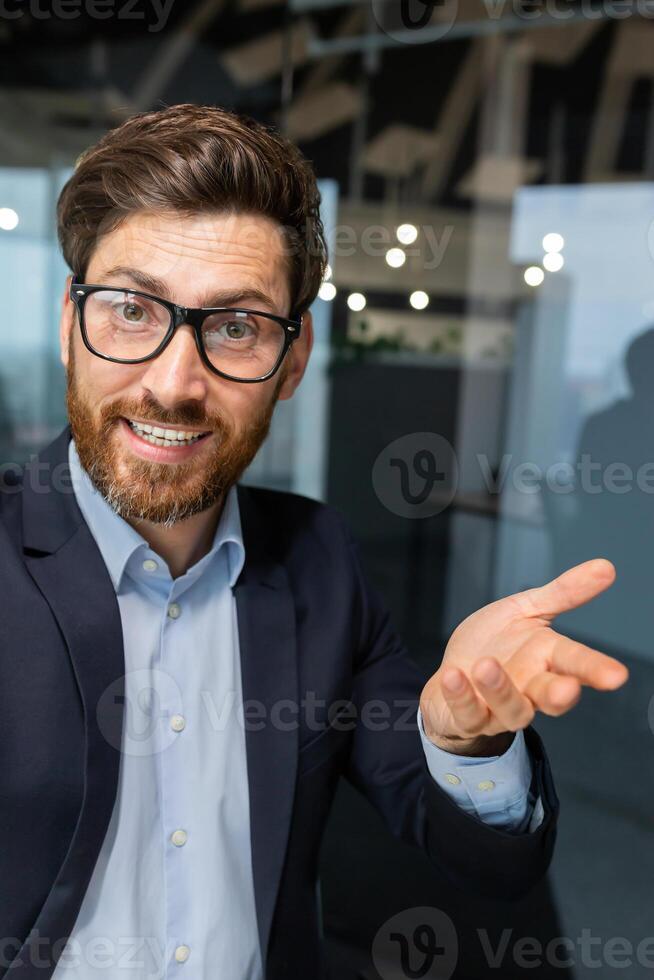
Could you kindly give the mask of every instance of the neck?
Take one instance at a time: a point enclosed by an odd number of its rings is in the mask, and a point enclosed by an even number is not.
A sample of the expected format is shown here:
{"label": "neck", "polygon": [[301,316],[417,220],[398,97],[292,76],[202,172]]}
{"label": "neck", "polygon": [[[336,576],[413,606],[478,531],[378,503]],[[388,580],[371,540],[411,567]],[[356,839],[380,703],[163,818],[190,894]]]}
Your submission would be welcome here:
{"label": "neck", "polygon": [[155,552],[166,561],[173,579],[179,577],[208,553],[211,548],[220,517],[222,513],[225,498],[223,497],[208,509],[192,516],[168,528],[148,521],[129,521]]}

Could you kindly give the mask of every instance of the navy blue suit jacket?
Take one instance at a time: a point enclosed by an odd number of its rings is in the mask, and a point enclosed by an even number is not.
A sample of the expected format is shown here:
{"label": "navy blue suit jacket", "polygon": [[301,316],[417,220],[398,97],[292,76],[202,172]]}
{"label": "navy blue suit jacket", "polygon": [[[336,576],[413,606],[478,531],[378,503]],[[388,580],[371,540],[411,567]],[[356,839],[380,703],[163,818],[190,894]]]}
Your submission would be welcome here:
{"label": "navy blue suit jacket", "polygon": [[[238,486],[246,559],[236,590],[244,699],[262,703],[267,723],[248,727],[246,737],[253,866],[258,927],[267,980],[320,977],[321,963],[316,884],[319,846],[339,774],[351,781],[380,812],[392,834],[419,847],[457,886],[508,899],[524,893],[544,874],[551,858],[558,805],[542,743],[532,728],[525,732],[546,817],[537,831],[518,836],[491,829],[459,809],[429,775],[414,720],[424,678],[410,660],[377,593],[366,582],[354,542],[339,511],[297,495]],[[20,980],[48,980],[73,926],[106,832],[116,797],[123,705],[120,695],[124,666],[121,622],[114,588],[97,546],[77,506],[68,473],[67,450],[71,432],[68,428],[20,473],[6,478],[0,494],[0,590],[4,609],[0,625],[0,977],[16,968]],[[375,701],[388,705],[387,726],[365,725],[360,718],[364,704]],[[300,706],[308,695],[333,708],[320,729]]]}

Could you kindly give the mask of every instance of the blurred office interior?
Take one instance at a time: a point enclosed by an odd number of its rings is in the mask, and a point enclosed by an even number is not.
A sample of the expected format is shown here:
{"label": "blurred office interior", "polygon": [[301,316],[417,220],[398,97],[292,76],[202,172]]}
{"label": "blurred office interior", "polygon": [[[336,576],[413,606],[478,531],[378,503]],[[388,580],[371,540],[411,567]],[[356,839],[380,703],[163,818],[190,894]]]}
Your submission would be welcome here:
{"label": "blurred office interior", "polygon": [[[57,325],[67,269],[56,248],[54,202],[80,151],[133,112],[181,102],[216,103],[272,124],[298,143],[317,171],[331,250],[329,275],[314,306],[316,342],[309,371],[295,399],[279,404],[270,435],[246,480],[329,501],[346,514],[357,537],[369,577],[383,594],[412,655],[427,673],[436,669],[450,632],[469,612],[503,595],[542,583],[572,564],[597,555],[614,560],[619,577],[611,592],[559,621],[560,629],[626,661],[632,671],[629,685],[612,695],[587,692],[570,716],[536,722],[551,757],[562,808],[558,845],[549,879],[520,903],[497,903],[458,893],[418,854],[391,839],[370,807],[345,783],[339,789],[324,846],[320,885],[324,927],[334,978],[377,980],[370,950],[376,932],[389,917],[412,906],[436,906],[455,919],[459,943],[458,977],[607,977],[617,968],[603,945],[621,936],[634,949],[628,977],[646,976],[652,964],[634,952],[653,933],[651,887],[654,865],[649,769],[654,753],[654,634],[649,574],[654,508],[654,13],[643,3],[452,0],[176,0],[163,23],[150,3],[106,5],[103,19],[84,1],[64,7],[6,1],[0,19],[0,465],[23,463],[66,424]],[[435,435],[453,450],[448,482],[414,510],[388,476],[380,483],[374,467],[393,444],[405,459],[410,499],[424,487],[416,450]],[[498,967],[488,961],[508,928],[513,938],[570,939],[573,949],[525,966],[507,954]],[[581,939],[588,933],[602,941],[588,958]]]}

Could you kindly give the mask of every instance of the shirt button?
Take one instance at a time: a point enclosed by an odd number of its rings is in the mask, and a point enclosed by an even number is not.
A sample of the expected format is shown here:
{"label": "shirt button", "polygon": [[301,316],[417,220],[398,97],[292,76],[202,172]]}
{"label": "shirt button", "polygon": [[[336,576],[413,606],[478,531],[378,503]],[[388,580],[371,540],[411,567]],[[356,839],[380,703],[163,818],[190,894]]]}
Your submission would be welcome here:
{"label": "shirt button", "polygon": [[175,957],[176,961],[181,963],[187,961],[190,955],[190,948],[186,945],[179,945],[175,950]]}
{"label": "shirt button", "polygon": [[181,732],[185,727],[185,720],[183,716],[177,714],[171,717],[171,728],[177,732]]}
{"label": "shirt button", "polygon": [[186,843],[188,835],[185,831],[180,829],[175,831],[171,835],[171,840],[174,845],[178,847],[182,846]]}
{"label": "shirt button", "polygon": [[181,608],[178,603],[172,602],[168,607],[167,613],[169,618],[173,619],[177,619],[181,614]]}
{"label": "shirt button", "polygon": [[151,559],[147,559],[143,561],[142,566],[145,571],[151,572],[155,571],[158,567],[157,562]]}
{"label": "shirt button", "polygon": [[486,780],[478,783],[478,789],[484,791],[492,790],[496,784],[491,780]]}
{"label": "shirt button", "polygon": [[461,783],[461,779],[455,775],[450,773],[446,773],[445,778],[448,783],[452,785],[458,785]]}

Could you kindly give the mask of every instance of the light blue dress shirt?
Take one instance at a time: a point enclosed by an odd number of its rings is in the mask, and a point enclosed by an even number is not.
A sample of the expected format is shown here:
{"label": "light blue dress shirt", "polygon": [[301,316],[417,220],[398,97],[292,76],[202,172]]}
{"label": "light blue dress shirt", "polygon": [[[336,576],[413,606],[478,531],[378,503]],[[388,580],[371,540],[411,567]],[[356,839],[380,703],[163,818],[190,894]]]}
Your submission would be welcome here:
{"label": "light blue dress shirt", "polygon": [[180,577],[172,579],[167,565],[128,523],[116,515],[82,470],[73,441],[69,442],[69,460],[76,499],[101,552],[116,591],[122,623],[125,659],[125,715],[118,794],[108,832],[69,942],[53,976],[58,980],[87,980],[123,976],[138,980],[219,977],[223,980],[262,980],[262,972],[255,908],[250,839],[249,805],[238,635],[233,587],[245,558],[235,487],[228,495],[210,552]]}
{"label": "light blue dress shirt", "polygon": [[532,767],[523,732],[518,730],[509,749],[502,756],[480,757],[463,757],[444,751],[429,740],[425,733],[421,714],[418,710],[418,726],[430,773],[435,780],[465,811],[497,829],[516,834],[537,829],[544,816],[542,801],[531,793]]}
{"label": "light blue dress shirt", "polygon": [[[213,976],[226,980],[263,980],[255,909],[238,629],[233,588],[245,561],[236,487],[229,491],[210,552],[177,579],[172,578],[166,563],[128,523],[117,515],[92,485],[70,440],[69,461],[76,500],[104,559],[116,592],[122,624],[125,660],[125,713],[118,792],[110,825],[72,934],[53,975],[54,980],[97,980],[118,975],[137,980],[165,980]],[[419,718],[421,736],[430,773],[457,804],[481,820],[517,833],[531,821],[530,762],[521,732],[503,757],[471,760],[444,752],[426,738]]]}

